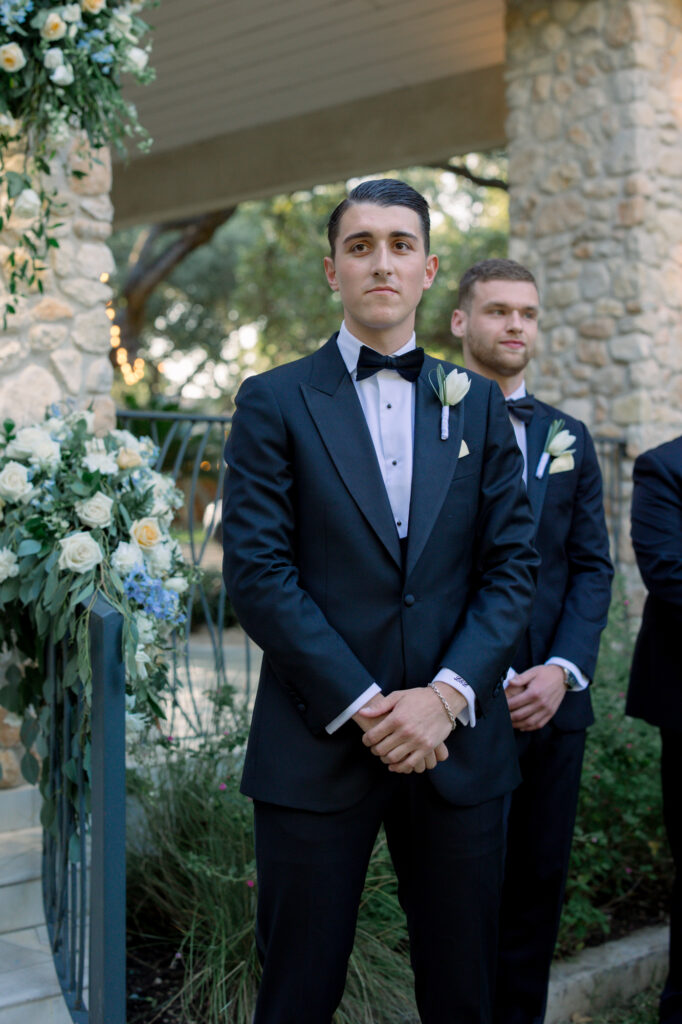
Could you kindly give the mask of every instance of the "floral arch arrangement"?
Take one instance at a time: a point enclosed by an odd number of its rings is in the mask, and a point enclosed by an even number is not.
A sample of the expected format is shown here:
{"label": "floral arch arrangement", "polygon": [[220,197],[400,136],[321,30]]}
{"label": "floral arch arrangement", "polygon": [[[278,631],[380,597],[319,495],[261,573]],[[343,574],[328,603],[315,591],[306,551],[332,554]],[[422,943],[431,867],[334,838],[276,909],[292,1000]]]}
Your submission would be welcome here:
{"label": "floral arch arrangement", "polygon": [[[53,156],[74,133],[83,133],[92,148],[110,145],[125,151],[125,141],[135,137],[144,149],[151,141],[140,125],[134,106],[122,98],[121,77],[127,74],[144,84],[155,77],[148,65],[148,49],[139,45],[149,26],[139,15],[150,0],[83,0],[59,5],[52,0],[0,0],[0,187],[5,198],[0,213],[0,230],[8,225],[15,229],[19,243],[7,260],[7,285],[12,296],[26,286],[40,285],[40,271],[49,248],[59,244],[49,231],[59,213],[54,192],[45,186]],[[9,301],[4,314],[16,311]]]}

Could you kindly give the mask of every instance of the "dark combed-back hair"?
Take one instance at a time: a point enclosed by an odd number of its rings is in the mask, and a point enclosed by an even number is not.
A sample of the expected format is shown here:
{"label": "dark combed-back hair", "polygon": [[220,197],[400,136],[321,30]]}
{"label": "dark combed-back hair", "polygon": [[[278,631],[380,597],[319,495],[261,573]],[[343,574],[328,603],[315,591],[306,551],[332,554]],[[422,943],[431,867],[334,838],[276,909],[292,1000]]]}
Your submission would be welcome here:
{"label": "dark combed-back hair", "polygon": [[428,203],[422,195],[404,182],[394,179],[380,179],[360,182],[333,211],[328,221],[327,232],[332,258],[334,257],[335,247],[341,218],[349,206],[361,203],[370,203],[382,206],[403,206],[415,211],[420,218],[425,250],[428,255],[430,244],[430,219]]}
{"label": "dark combed-back hair", "polygon": [[496,280],[521,281],[531,283],[537,288],[537,283],[532,273],[518,262],[508,259],[495,258],[481,261],[475,264],[465,271],[459,283],[457,308],[466,310],[470,310],[473,294],[473,289],[476,283]]}

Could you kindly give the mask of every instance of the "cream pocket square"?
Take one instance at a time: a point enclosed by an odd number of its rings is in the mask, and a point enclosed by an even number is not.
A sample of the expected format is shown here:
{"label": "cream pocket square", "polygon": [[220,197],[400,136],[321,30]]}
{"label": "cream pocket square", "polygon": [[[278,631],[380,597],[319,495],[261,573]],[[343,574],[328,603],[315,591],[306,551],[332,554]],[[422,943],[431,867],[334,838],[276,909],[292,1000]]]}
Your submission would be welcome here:
{"label": "cream pocket square", "polygon": [[462,440],[458,456],[460,458],[467,456],[469,453],[469,449],[465,441]]}
{"label": "cream pocket square", "polygon": [[573,455],[574,454],[566,452],[568,453],[563,453],[553,459],[550,464],[549,473],[550,474],[558,473],[573,470],[575,466]]}

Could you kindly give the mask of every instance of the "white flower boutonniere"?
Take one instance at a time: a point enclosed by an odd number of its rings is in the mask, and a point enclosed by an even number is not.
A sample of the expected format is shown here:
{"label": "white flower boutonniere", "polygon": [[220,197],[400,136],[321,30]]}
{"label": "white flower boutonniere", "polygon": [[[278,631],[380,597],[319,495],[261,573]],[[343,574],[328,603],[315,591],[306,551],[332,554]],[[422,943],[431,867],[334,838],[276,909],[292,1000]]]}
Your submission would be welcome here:
{"label": "white flower boutonniere", "polygon": [[576,437],[567,430],[563,429],[565,420],[561,419],[553,420],[549,428],[542,453],[536,471],[536,478],[541,479],[544,474],[548,462],[551,458],[549,473],[559,472],[574,469],[574,450],[571,446],[575,443]]}
{"label": "white flower boutonniere", "polygon": [[462,400],[469,390],[471,382],[466,373],[459,372],[455,369],[446,374],[440,362],[436,368],[436,384],[431,378],[431,372],[428,377],[433,389],[442,405],[440,435],[441,440],[447,440],[449,435],[449,407],[456,405]]}

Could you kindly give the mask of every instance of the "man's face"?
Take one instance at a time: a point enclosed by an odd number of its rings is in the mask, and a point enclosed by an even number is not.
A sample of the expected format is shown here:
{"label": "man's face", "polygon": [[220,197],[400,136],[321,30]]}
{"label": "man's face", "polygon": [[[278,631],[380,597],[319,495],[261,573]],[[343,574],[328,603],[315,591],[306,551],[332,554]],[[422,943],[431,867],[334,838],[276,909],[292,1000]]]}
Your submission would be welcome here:
{"label": "man's face", "polygon": [[536,287],[531,282],[502,280],[491,280],[474,283],[470,310],[456,309],[452,316],[451,326],[454,336],[461,338],[467,367],[484,375],[500,381],[516,377],[520,378],[533,353],[538,329],[539,298]]}
{"label": "man's face", "polygon": [[332,289],[339,292],[344,310],[344,318],[349,331],[362,341],[388,351],[395,350],[407,341],[414,328],[415,311],[424,290],[430,287],[436,275],[438,260],[435,255],[426,256],[420,218],[415,211],[400,205],[384,207],[371,203],[358,203],[348,207],[342,215],[333,258],[327,257],[324,262],[326,276]]}

